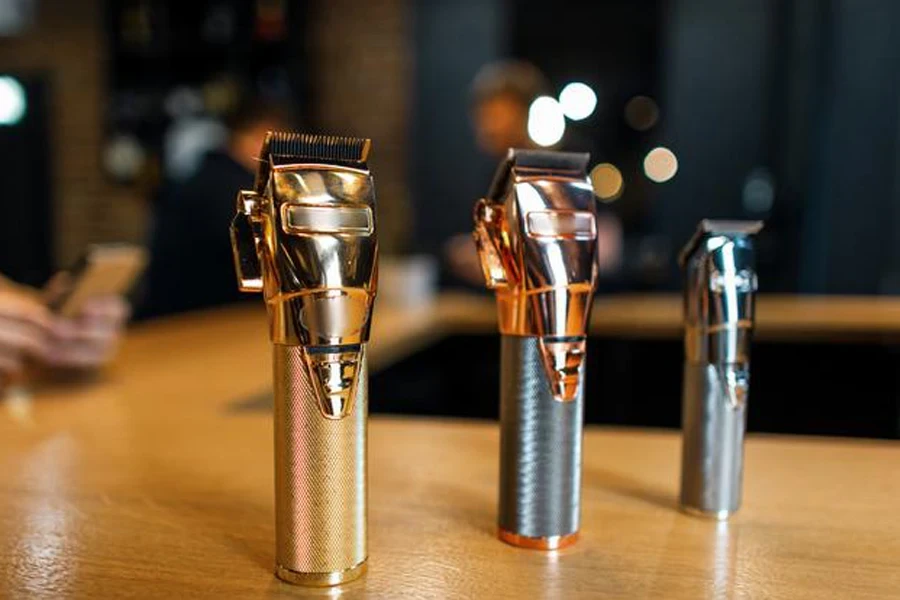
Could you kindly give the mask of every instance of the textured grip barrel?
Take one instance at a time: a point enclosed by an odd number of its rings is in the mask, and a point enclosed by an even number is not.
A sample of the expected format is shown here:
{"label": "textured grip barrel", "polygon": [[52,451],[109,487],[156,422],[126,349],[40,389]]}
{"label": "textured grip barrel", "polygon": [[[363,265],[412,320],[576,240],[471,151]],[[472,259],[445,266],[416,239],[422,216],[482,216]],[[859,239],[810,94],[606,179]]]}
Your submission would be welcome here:
{"label": "textured grip barrel", "polygon": [[327,419],[321,412],[305,360],[303,347],[276,344],[274,348],[275,420],[276,550],[277,575],[290,582],[314,585],[330,585],[351,579],[361,574],[367,556],[366,509],[367,360],[362,356],[354,408],[350,414],[340,419]]}
{"label": "textured grip barrel", "polygon": [[553,398],[542,362],[538,337],[503,335],[501,352],[501,447],[499,516],[500,537],[508,542],[527,547],[549,549],[563,546],[575,540],[580,520],[581,448],[583,415],[584,365],[579,368],[580,385],[575,400],[564,402]]}
{"label": "textured grip barrel", "polygon": [[719,368],[714,364],[686,362],[684,370],[682,420],[683,440],[680,501],[683,508],[690,512],[716,518],[725,518],[740,507],[742,493],[743,443],[746,424],[746,406],[743,401],[736,404],[729,399]]}

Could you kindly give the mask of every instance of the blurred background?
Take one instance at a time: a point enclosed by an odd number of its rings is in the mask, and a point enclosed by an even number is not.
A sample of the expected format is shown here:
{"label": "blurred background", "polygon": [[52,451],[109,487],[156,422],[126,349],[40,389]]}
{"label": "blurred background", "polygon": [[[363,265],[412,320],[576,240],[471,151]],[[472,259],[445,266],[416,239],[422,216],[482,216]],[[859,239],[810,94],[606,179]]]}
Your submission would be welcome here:
{"label": "blurred background", "polygon": [[[164,301],[180,282],[159,283],[180,263],[215,264],[231,278],[226,229],[234,195],[217,191],[250,178],[256,130],[269,124],[373,138],[381,248],[385,258],[430,255],[444,286],[476,289],[466,270],[472,204],[485,191],[498,159],[490,144],[505,138],[489,126],[511,118],[507,137],[523,132],[522,144],[589,152],[609,241],[600,294],[679,291],[675,255],[702,217],[765,219],[757,245],[762,293],[875,295],[900,293],[900,3],[891,0],[614,0],[589,2],[569,0],[313,0],[0,0],[0,171],[5,219],[0,220],[0,273],[18,282],[40,287],[56,269],[71,264],[90,242],[125,241],[147,244],[156,257],[134,303],[139,319],[235,300],[221,296],[175,306]],[[751,429],[896,437],[900,426],[896,347],[891,341],[840,344],[760,343],[754,358],[754,406]],[[377,375],[372,382],[384,410],[488,417],[496,414],[496,335],[454,337]],[[592,372],[588,419],[595,422],[677,426],[681,360],[680,340],[591,339]],[[209,260],[203,255],[202,226],[188,219],[207,220],[222,236]],[[453,376],[460,355],[475,364],[468,382]],[[513,108],[489,104],[498,97],[522,104],[522,119]],[[210,200],[190,201],[215,188]],[[827,382],[809,374],[834,373]]]}

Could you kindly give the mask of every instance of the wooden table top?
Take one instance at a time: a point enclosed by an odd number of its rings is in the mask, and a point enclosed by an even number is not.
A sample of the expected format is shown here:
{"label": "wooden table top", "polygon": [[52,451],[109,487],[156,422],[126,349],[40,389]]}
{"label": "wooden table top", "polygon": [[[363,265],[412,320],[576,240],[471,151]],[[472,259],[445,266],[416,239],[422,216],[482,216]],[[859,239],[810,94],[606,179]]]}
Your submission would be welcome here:
{"label": "wooden table top", "polygon": [[[680,446],[675,432],[588,428],[584,444],[583,538],[575,547],[554,553],[529,552],[502,544],[493,535],[496,505],[498,429],[490,423],[374,417],[370,427],[370,572],[362,579],[343,588],[345,598],[702,598],[709,597],[872,598],[897,597],[900,585],[900,443],[754,436],[748,441],[745,506],[732,523],[719,524],[683,515],[674,509]],[[274,556],[271,416],[264,412],[234,410],[234,405],[269,388],[270,361],[263,314],[240,307],[137,326],[124,342],[119,358],[97,382],[75,388],[41,389],[31,403],[5,401],[0,410],[0,598],[70,598],[337,597],[334,592],[299,589],[279,582],[270,574]],[[389,332],[401,326],[441,331],[433,314],[385,311],[375,327],[371,357],[376,368],[401,352]]]}

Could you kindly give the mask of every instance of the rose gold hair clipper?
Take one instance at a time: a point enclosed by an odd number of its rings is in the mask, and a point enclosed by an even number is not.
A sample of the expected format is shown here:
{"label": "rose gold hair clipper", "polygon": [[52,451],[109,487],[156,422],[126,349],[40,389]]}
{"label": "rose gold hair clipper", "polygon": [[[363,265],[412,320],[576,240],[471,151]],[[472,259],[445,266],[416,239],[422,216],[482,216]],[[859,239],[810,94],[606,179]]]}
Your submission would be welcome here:
{"label": "rose gold hair clipper", "polygon": [[577,540],[580,515],[581,451],[586,333],[597,271],[596,248],[596,201],[585,171],[589,155],[546,151],[512,150],[500,166],[487,197],[478,201],[475,210],[475,237],[488,287],[496,291],[501,335],[501,433],[499,538],[516,546],[549,550],[567,546]]}
{"label": "rose gold hair clipper", "polygon": [[263,292],[269,316],[274,367],[276,575],[284,581],[306,585],[334,585],[354,579],[364,572],[367,555],[366,512],[367,344],[376,289],[377,267],[374,182],[366,162],[371,140],[317,135],[269,132],[263,145],[254,190],[239,192],[231,236],[240,289]]}

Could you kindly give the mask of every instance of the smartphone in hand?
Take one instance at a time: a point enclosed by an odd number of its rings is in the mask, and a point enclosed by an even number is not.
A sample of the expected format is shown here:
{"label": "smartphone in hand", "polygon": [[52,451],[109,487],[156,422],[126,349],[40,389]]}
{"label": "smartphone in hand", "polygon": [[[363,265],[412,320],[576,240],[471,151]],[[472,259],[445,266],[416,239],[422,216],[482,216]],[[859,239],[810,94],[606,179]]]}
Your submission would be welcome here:
{"label": "smartphone in hand", "polygon": [[76,317],[82,310],[84,305],[90,298],[115,295],[122,296],[127,294],[146,266],[148,258],[145,248],[131,244],[96,244],[90,246],[75,265],[70,269],[58,273],[45,285],[44,294],[48,305],[52,310],[65,317]]}

